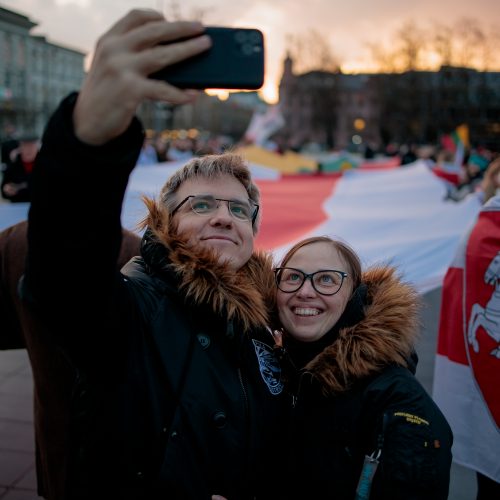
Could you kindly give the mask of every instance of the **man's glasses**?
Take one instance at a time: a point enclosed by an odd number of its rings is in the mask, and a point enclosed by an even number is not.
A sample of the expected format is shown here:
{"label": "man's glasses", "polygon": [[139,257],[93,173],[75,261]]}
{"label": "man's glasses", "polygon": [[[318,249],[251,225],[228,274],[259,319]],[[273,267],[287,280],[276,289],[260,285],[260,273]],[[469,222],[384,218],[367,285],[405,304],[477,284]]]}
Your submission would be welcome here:
{"label": "man's glasses", "polygon": [[171,214],[173,216],[182,206],[188,202],[192,211],[199,215],[205,216],[209,216],[216,212],[220,205],[220,202],[227,202],[229,213],[236,219],[240,221],[248,221],[254,224],[259,210],[259,205],[252,202],[252,204],[243,201],[222,199],[209,195],[190,195],[181,201],[174,209]]}
{"label": "man's glasses", "polygon": [[286,293],[292,293],[298,291],[303,285],[307,279],[310,279],[312,285],[315,291],[322,295],[330,296],[335,294],[341,289],[344,279],[349,276],[346,272],[335,270],[322,270],[309,274],[294,268],[283,267],[274,269],[277,287],[282,291]]}

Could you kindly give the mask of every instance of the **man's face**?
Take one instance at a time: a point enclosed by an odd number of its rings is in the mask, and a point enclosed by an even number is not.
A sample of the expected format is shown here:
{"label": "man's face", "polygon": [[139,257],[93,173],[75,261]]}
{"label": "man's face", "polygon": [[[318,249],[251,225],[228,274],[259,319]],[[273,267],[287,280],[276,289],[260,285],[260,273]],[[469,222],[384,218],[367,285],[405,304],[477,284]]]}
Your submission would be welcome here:
{"label": "man's face", "polygon": [[[208,247],[216,251],[219,255],[220,262],[229,262],[231,267],[236,270],[244,266],[252,254],[254,238],[251,221],[240,220],[231,215],[227,202],[222,201],[213,213],[205,215],[199,215],[192,210],[188,200],[174,215],[174,220],[177,224],[178,234],[189,234],[188,242],[194,246]],[[202,178],[190,179],[181,184],[176,194],[178,204],[191,195],[211,195],[216,198],[246,202],[250,201],[243,185],[231,175],[223,175],[215,179],[206,179]]]}

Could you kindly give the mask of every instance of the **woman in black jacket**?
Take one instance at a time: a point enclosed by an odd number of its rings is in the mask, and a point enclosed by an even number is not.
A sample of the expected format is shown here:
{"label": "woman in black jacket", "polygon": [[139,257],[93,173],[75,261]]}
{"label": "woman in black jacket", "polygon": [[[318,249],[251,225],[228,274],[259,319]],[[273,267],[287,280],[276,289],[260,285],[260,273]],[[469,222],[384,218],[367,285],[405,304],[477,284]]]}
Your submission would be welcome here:
{"label": "woman in black jacket", "polygon": [[277,304],[284,335],[276,332],[277,344],[284,343],[286,351],[282,353],[297,370],[290,369],[288,382],[295,399],[290,435],[290,449],[284,454],[288,471],[283,498],[313,498],[401,500],[446,500],[448,495],[452,437],[450,427],[439,409],[414,376],[413,354],[418,326],[417,320],[418,304],[416,292],[397,278],[394,269],[382,266],[362,272],[359,258],[347,244],[324,237],[313,237],[298,243],[289,250],[276,270]]}

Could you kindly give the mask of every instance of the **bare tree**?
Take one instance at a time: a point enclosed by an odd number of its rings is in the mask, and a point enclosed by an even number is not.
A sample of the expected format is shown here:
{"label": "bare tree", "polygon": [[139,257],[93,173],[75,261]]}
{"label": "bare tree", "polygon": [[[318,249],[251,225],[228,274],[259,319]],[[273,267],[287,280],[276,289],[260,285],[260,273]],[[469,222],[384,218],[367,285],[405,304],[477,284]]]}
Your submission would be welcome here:
{"label": "bare tree", "polygon": [[450,26],[446,26],[441,23],[435,23],[431,35],[431,52],[434,52],[438,56],[440,65],[450,66],[453,61],[453,30]]}
{"label": "bare tree", "polygon": [[377,66],[379,71],[389,73],[401,71],[410,71],[419,69],[421,62],[421,55],[426,48],[426,39],[424,30],[420,29],[412,20],[408,20],[396,33],[390,49],[384,46],[373,42],[367,44],[373,59]]}
{"label": "bare tree", "polygon": [[500,62],[500,57],[498,53],[498,46],[500,46],[500,28],[492,28],[491,31],[486,38],[481,50],[481,69],[484,71],[492,70],[495,67],[499,68]]}
{"label": "bare tree", "polygon": [[183,15],[180,4],[178,0],[170,0],[169,6],[166,10],[167,18],[173,21],[178,21],[187,19],[194,20],[202,22],[209,10],[208,8],[194,7],[191,8],[188,15],[186,16]]}
{"label": "bare tree", "polygon": [[314,29],[310,29],[307,33],[295,35],[287,34],[287,44],[289,47],[289,52],[292,57],[297,63],[299,72],[304,72],[316,70],[322,71],[337,72],[340,66],[336,57],[333,52],[332,48],[323,35]]}
{"label": "bare tree", "polygon": [[369,43],[367,44],[369,51],[370,49],[372,59],[375,63],[379,71],[383,73],[392,73],[397,71],[397,65],[396,56],[394,52],[387,49],[383,46],[379,45],[375,43]]}
{"label": "bare tree", "polygon": [[478,60],[480,56],[481,50],[484,46],[486,41],[486,37],[477,20],[470,18],[461,18],[455,25],[455,32],[457,36],[457,55],[456,64],[464,67],[471,66],[471,63]]}
{"label": "bare tree", "polygon": [[424,69],[432,58],[437,61],[439,66],[451,66],[474,67],[484,70],[492,69],[500,63],[500,56],[497,50],[500,38],[500,28],[492,28],[488,35],[476,19],[468,18],[462,18],[453,24],[447,25],[441,22],[436,22],[428,29],[424,29],[416,25],[415,21],[408,21],[394,34],[390,48],[373,42],[367,44],[378,70],[384,72],[410,71]]}
{"label": "bare tree", "polygon": [[413,20],[410,20],[405,22],[396,35],[396,42],[397,46],[396,53],[401,61],[403,71],[410,71],[418,69],[420,65],[420,56],[426,45],[426,40],[423,30],[419,28]]}

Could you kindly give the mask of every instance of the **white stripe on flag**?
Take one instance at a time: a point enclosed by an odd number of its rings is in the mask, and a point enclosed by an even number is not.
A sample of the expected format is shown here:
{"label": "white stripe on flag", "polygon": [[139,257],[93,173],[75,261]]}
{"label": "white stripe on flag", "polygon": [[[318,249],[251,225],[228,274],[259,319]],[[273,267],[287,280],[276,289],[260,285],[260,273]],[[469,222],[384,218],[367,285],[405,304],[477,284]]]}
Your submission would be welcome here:
{"label": "white stripe on flag", "polygon": [[456,363],[441,355],[436,355],[434,378],[433,397],[446,417],[453,431],[454,437],[454,443],[452,449],[453,461],[468,468],[478,471],[496,481],[500,483],[500,462],[499,457],[500,449],[492,447],[492,443],[499,442],[500,436],[477,387],[472,373],[469,366]]}
{"label": "white stripe on flag", "polygon": [[[324,202],[324,209],[329,216],[328,220],[303,237],[315,235],[327,235],[341,238],[350,244],[360,255],[364,265],[379,263],[390,263],[398,267],[405,279],[412,283],[423,293],[441,285],[458,243],[467,227],[474,221],[481,206],[479,199],[475,196],[470,196],[460,202],[445,201],[446,189],[442,181],[433,174],[424,162],[420,161],[411,166],[381,171],[352,170],[344,172],[331,197]],[[273,250],[277,262],[294,241]]]}
{"label": "white stripe on flag", "polygon": [[[446,190],[442,181],[433,174],[424,162],[417,162],[410,166],[379,171],[353,169],[345,172],[336,185],[332,194],[322,206],[329,219],[317,226],[312,232],[303,234],[299,238],[324,234],[344,239],[359,253],[365,265],[383,262],[391,263],[399,268],[405,279],[413,283],[422,293],[440,286],[461,236],[479,212],[480,204],[476,196],[470,196],[460,202],[445,201]],[[173,162],[146,167],[139,167],[134,170],[126,193],[122,215],[122,225],[128,229],[135,230],[137,223],[145,216],[145,207],[141,199],[142,194],[153,196],[157,195],[165,181],[183,162]],[[0,209],[0,230],[27,217],[28,204],[1,204]],[[251,168],[255,179],[268,179],[279,184],[279,172],[252,163]],[[276,262],[297,239],[273,250]],[[264,211],[263,218],[273,218],[272,211]],[[299,210],[302,197],[294,200]],[[93,202],[89,195],[88,203]]]}

